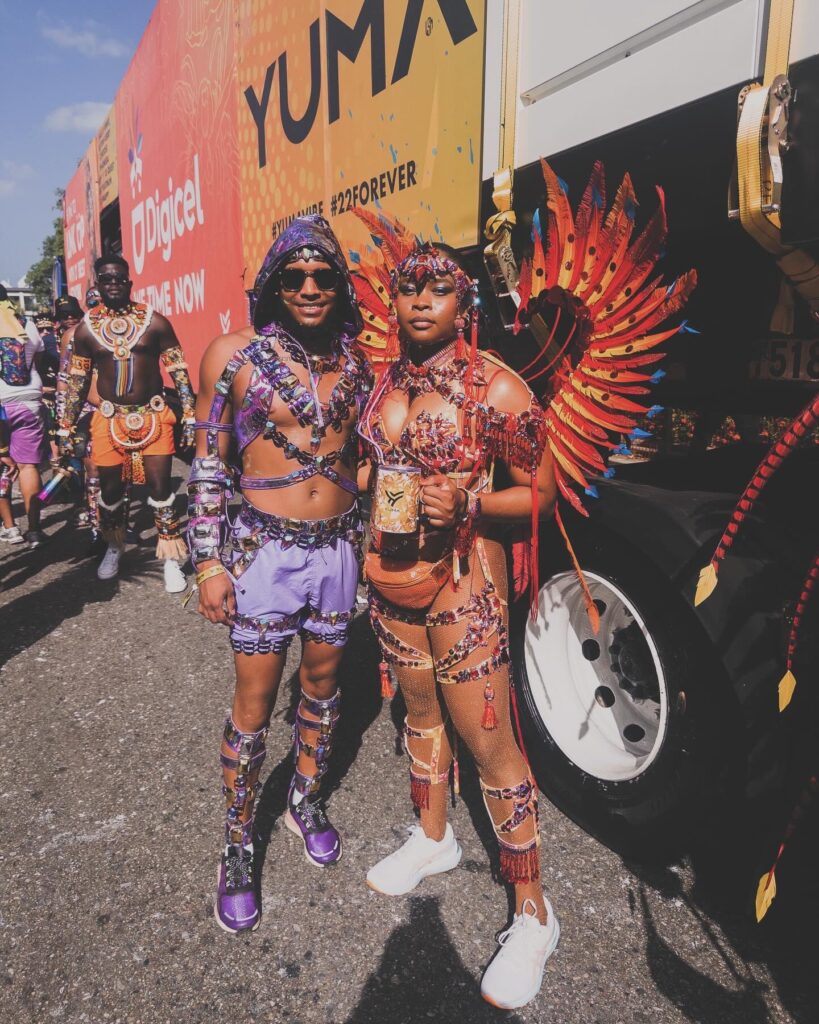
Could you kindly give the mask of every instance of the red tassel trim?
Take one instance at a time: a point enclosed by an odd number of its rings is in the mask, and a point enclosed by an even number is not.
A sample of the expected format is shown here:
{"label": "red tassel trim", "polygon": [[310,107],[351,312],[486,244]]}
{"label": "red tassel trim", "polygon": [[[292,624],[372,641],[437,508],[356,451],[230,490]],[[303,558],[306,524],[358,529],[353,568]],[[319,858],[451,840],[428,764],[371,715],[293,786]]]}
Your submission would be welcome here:
{"label": "red tassel trim", "polygon": [[535,844],[526,850],[517,850],[501,845],[500,850],[500,874],[504,881],[513,885],[537,881],[540,876],[539,849]]}
{"label": "red tassel trim", "polygon": [[497,719],[494,704],[495,695],[494,690],[491,684],[487,683],[484,693],[485,704],[481,723],[481,727],[488,731],[494,730],[497,726]]}
{"label": "red tassel trim", "polygon": [[394,316],[390,316],[389,321],[389,325],[384,354],[384,359],[389,362],[394,362],[398,360],[400,356],[400,344],[398,332],[397,320]]}
{"label": "red tassel trim", "polygon": [[382,661],[379,664],[381,688],[381,694],[382,698],[389,699],[393,698],[393,688],[388,664]]}
{"label": "red tassel trim", "polygon": [[455,320],[455,325],[457,333],[455,350],[454,355],[457,360],[464,360],[466,357],[466,347],[464,335],[465,321],[463,315],[458,315]]}
{"label": "red tassel trim", "polygon": [[471,318],[471,332],[469,356],[468,364],[465,375],[465,389],[467,394],[471,395],[474,389],[474,375],[477,358],[478,348],[478,315],[477,308],[473,307]]}
{"label": "red tassel trim", "polygon": [[428,809],[430,804],[430,781],[427,779],[420,779],[411,774],[411,800],[413,805],[417,810]]}

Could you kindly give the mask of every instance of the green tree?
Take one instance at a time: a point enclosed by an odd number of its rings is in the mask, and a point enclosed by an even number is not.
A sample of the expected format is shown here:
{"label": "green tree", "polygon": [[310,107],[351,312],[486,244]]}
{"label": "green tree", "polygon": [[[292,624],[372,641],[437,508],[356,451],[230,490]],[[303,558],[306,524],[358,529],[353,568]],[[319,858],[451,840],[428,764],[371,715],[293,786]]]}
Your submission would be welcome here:
{"label": "green tree", "polygon": [[64,190],[58,188],[55,193],[56,201],[54,208],[58,214],[53,223],[53,232],[43,240],[41,249],[42,257],[31,266],[27,274],[27,282],[33,289],[38,303],[50,307],[53,301],[52,290],[52,276],[55,258],[64,256],[64,223],[63,216]]}

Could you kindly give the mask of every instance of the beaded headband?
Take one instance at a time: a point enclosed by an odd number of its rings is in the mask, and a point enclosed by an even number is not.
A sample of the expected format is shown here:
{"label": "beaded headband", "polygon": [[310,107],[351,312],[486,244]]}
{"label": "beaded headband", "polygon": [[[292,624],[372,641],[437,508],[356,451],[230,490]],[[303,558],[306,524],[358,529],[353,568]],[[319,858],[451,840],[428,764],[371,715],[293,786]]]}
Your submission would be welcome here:
{"label": "beaded headband", "polygon": [[393,300],[397,297],[399,280],[403,278],[410,278],[420,289],[427,281],[450,275],[454,280],[459,307],[463,308],[466,304],[467,296],[472,296],[473,303],[476,292],[476,284],[457,263],[430,243],[424,243],[407,256],[396,267],[391,276],[390,289]]}
{"label": "beaded headband", "polygon": [[329,262],[328,254],[319,248],[305,245],[297,248],[287,255],[284,265],[286,266],[301,260],[308,262],[312,260],[319,260]]}

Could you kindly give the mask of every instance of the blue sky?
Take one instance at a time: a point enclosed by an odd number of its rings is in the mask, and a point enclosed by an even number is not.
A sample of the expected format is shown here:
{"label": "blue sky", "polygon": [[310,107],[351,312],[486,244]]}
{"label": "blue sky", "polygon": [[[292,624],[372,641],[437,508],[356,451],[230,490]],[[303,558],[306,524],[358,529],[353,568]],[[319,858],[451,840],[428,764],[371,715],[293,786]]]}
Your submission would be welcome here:
{"label": "blue sky", "polygon": [[55,189],[66,185],[105,115],[155,5],[155,0],[128,0],[106,5],[88,0],[30,0],[0,0],[3,30],[0,34],[0,247],[0,280],[17,281],[40,255],[41,239],[50,232],[55,213],[53,209]]}

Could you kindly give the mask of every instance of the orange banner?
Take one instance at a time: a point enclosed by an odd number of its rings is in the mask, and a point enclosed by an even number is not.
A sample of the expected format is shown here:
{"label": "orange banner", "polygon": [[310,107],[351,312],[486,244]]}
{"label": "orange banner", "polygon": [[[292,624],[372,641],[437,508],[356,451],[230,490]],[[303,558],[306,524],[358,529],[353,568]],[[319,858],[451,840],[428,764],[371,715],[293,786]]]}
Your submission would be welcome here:
{"label": "orange banner", "polygon": [[170,319],[183,346],[196,385],[201,354],[213,336],[236,329],[247,322],[239,217],[239,167],[236,134],[235,0],[166,0],[157,6],[119,90],[115,102],[120,206],[124,255],[130,262],[134,298],[147,302]]}
{"label": "orange banner", "polygon": [[77,170],[66,188],[64,200],[64,249],[68,292],[77,298],[84,305],[85,294],[93,279],[93,264],[99,253],[97,193],[97,163],[96,140],[89,147]]}
{"label": "orange banner", "polygon": [[239,20],[239,139],[242,167],[242,218],[245,260],[250,273],[258,267],[272,239],[299,213],[319,212],[329,217],[345,246],[358,250],[370,240],[349,208],[358,205],[396,215],[418,234],[460,247],[478,242],[485,0],[238,0]]}

